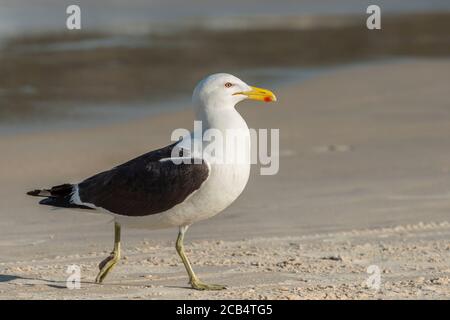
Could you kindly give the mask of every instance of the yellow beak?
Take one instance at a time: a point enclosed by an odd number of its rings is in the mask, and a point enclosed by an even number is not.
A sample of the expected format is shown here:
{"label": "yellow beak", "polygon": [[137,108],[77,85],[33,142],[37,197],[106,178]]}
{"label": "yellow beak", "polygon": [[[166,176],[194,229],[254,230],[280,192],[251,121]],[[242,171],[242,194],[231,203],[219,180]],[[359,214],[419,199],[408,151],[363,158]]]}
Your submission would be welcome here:
{"label": "yellow beak", "polygon": [[273,102],[277,101],[277,99],[274,93],[269,90],[261,88],[251,86],[251,91],[236,93],[237,94],[241,94],[246,95],[249,99],[259,101],[269,102]]}

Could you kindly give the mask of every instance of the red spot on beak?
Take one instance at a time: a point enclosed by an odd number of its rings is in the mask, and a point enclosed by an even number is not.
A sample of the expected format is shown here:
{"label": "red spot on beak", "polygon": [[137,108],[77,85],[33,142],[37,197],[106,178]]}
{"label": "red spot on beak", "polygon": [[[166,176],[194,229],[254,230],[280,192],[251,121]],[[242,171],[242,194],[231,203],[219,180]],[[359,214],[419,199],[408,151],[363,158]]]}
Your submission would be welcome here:
{"label": "red spot on beak", "polygon": [[272,101],[271,97],[265,97],[264,100],[266,102],[271,102]]}

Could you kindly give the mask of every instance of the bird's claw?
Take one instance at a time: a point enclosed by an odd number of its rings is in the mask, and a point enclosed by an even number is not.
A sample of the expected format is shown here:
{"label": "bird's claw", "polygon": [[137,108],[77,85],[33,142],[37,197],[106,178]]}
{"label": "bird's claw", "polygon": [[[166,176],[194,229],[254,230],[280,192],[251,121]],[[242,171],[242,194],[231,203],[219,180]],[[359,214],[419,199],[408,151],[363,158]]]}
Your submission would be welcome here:
{"label": "bird's claw", "polygon": [[98,265],[100,271],[99,272],[97,276],[96,275],[95,283],[100,284],[102,283],[104,279],[112,268],[113,268],[118,261],[119,259],[119,255],[114,252],[112,252],[108,257],[101,262],[100,261],[99,267]]}
{"label": "bird's claw", "polygon": [[226,289],[226,286],[217,284],[206,284],[199,280],[193,280],[190,282],[193,289],[204,291],[202,290],[212,290],[216,291],[218,290],[222,290]]}

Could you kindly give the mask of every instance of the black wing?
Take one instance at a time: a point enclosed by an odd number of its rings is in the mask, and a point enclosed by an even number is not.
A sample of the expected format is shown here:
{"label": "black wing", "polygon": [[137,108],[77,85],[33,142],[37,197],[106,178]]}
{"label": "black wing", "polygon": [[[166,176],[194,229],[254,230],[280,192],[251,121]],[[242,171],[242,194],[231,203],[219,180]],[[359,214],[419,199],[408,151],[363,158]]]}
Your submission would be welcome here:
{"label": "black wing", "polygon": [[[100,173],[78,184],[79,199],[84,203],[91,204],[119,215],[132,216],[141,216],[150,215],[165,211],[184,201],[190,194],[199,189],[202,184],[209,176],[209,166],[203,161],[197,165],[196,162],[176,164],[170,160],[159,161],[165,158],[170,158],[176,143],[169,146],[143,155],[108,171]],[[182,157],[182,151],[178,154]]]}

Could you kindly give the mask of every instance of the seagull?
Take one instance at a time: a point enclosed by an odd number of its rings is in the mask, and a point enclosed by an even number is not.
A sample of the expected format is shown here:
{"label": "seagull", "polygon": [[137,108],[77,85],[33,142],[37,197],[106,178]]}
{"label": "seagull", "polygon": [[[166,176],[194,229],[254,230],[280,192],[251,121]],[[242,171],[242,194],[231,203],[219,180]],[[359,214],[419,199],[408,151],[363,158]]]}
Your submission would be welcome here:
{"label": "seagull", "polygon": [[[276,96],[269,90],[250,86],[232,74],[220,73],[211,75],[200,81],[194,90],[192,98],[196,120],[201,123],[201,133],[212,132],[224,135],[227,145],[223,152],[221,159],[226,156],[227,161],[217,161],[219,153],[210,148],[213,139],[206,139],[201,134],[199,142],[198,132],[189,132],[187,137],[160,149],[151,151],[109,170],[97,174],[78,183],[68,183],[45,189],[32,190],[26,194],[33,196],[44,197],[40,204],[55,207],[96,211],[112,215],[114,220],[114,248],[108,257],[99,264],[99,273],[94,281],[100,284],[120,259],[121,227],[142,228],[150,230],[176,227],[180,228],[175,247],[187,271],[191,288],[199,290],[221,290],[227,288],[222,285],[204,283],[195,274],[184,249],[184,237],[189,226],[198,221],[212,217],[221,212],[236,200],[243,191],[248,181],[250,172],[250,161],[241,161],[237,155],[250,154],[250,133],[246,122],[235,108],[238,103],[247,99],[265,102],[276,102]],[[245,143],[240,143],[235,139],[226,139],[228,130],[234,130]],[[200,153],[192,149],[192,142],[200,143],[201,149]]]}

